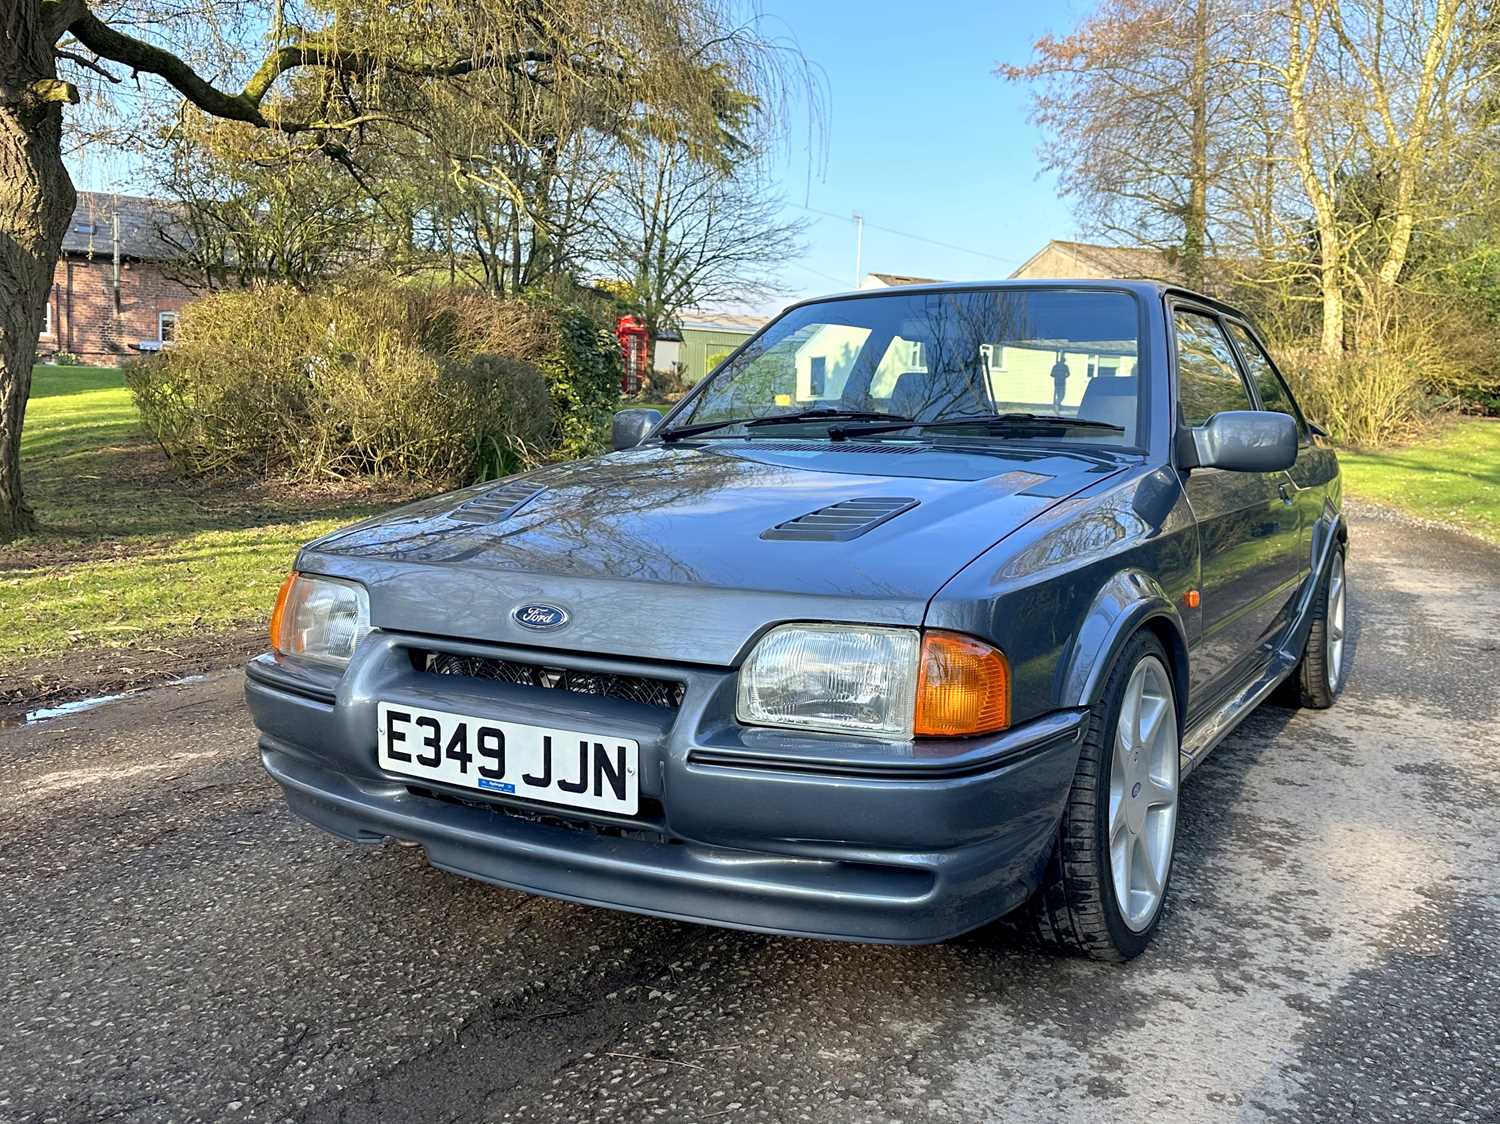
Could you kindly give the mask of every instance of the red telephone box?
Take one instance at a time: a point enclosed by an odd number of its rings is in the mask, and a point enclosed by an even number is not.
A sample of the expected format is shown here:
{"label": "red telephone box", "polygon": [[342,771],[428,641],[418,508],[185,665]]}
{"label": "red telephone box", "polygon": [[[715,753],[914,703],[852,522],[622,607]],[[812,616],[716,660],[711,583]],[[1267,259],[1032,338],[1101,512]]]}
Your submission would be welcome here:
{"label": "red telephone box", "polygon": [[628,315],[619,317],[617,324],[617,336],[621,349],[623,363],[622,394],[634,394],[641,390],[651,370],[651,343],[647,326],[637,317]]}

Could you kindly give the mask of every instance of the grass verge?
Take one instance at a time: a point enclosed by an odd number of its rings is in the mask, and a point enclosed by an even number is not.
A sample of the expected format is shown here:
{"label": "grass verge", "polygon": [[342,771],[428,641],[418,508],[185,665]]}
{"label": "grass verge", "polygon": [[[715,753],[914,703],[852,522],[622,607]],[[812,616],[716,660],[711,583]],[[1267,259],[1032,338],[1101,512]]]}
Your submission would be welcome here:
{"label": "grass verge", "polygon": [[100,650],[175,651],[185,642],[263,621],[300,544],[339,525],[390,506],[400,496],[322,489],[275,489],[223,481],[190,482],[177,479],[160,451],[140,430],[134,405],[118,371],[94,368],[37,367],[23,435],[23,471],[29,499],[42,525],[39,533],[0,548],[0,621],[0,675],[23,676],[29,665],[46,663],[51,670],[71,651],[96,663]]}
{"label": "grass verge", "polygon": [[1500,544],[1500,420],[1464,417],[1450,421],[1419,442],[1409,446],[1369,452],[1344,451],[1339,454],[1347,493],[1356,498],[1391,507],[1413,516],[1452,524],[1491,542]]}

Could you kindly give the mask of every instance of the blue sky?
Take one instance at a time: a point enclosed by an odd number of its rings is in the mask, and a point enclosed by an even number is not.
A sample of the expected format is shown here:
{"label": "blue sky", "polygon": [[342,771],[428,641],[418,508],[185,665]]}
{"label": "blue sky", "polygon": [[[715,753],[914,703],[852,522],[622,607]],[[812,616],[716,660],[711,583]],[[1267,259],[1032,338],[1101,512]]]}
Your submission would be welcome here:
{"label": "blue sky", "polygon": [[[1023,4],[1010,0],[759,0],[767,34],[793,40],[824,75],[827,101],[822,153],[810,160],[804,112],[793,119],[794,133],[773,168],[790,213],[810,219],[805,254],[780,270],[788,298],[853,288],[855,277],[855,210],[865,215],[862,270],[960,280],[1004,277],[1047,241],[1074,235],[1074,218],[1036,156],[1040,138],[1028,121],[1028,91],[993,76],[998,62],[1026,62],[1035,39],[1047,32],[1066,32],[1089,6],[1086,0]],[[69,159],[77,186],[98,190],[129,190],[138,155],[94,147]],[[762,311],[774,311],[784,300],[773,300]],[[163,88],[152,88],[153,96],[169,97]]]}
{"label": "blue sky", "polygon": [[[1066,32],[1087,7],[1076,2],[1024,4],[950,0],[913,4],[904,0],[763,0],[771,31],[781,27],[827,75],[826,165],[811,168],[803,142],[777,160],[777,174],[792,212],[815,220],[806,237],[807,254],[785,269],[785,284],[797,296],[853,287],[856,229],[846,216],[857,210],[865,215],[862,270],[964,280],[1004,277],[1051,238],[1072,237],[1075,223],[1051,176],[1042,174],[1037,153],[1040,137],[1028,121],[1027,90],[993,76],[999,62],[1025,63],[1037,38],[1047,32]],[[965,248],[964,253],[871,228],[876,225]],[[840,217],[799,212],[795,204]]]}

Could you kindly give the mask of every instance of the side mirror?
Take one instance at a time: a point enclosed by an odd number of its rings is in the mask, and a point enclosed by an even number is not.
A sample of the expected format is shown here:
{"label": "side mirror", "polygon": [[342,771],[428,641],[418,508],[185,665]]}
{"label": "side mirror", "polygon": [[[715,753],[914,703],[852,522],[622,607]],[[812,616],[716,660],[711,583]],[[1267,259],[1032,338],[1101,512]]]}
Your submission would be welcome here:
{"label": "side mirror", "polygon": [[1274,472],[1289,468],[1296,462],[1298,451],[1298,432],[1295,419],[1287,414],[1263,411],[1226,411],[1213,416],[1202,426],[1181,431],[1179,437],[1179,460],[1184,468],[1211,467],[1234,471],[1257,472]]}
{"label": "side mirror", "polygon": [[640,444],[663,418],[661,411],[654,409],[630,409],[615,413],[613,418],[611,436],[611,445],[613,450],[618,451],[633,448]]}

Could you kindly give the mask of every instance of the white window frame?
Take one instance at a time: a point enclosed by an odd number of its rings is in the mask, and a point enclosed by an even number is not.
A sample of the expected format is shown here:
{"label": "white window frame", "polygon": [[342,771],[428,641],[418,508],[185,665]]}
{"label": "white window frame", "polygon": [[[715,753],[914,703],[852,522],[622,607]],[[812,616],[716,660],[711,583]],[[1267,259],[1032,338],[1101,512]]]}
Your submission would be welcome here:
{"label": "white window frame", "polygon": [[980,345],[980,352],[984,356],[989,372],[998,373],[1006,371],[1005,358],[1006,347],[1002,344],[994,344],[986,343]]}
{"label": "white window frame", "polygon": [[40,335],[51,336],[55,335],[53,321],[53,295],[50,286],[44,308],[44,319]]}
{"label": "white window frame", "polygon": [[[179,321],[179,313],[175,310],[167,310],[158,312],[158,342],[163,344],[175,341],[176,328]],[[169,341],[164,334],[164,327],[169,321],[172,325],[174,332],[173,340]]]}

